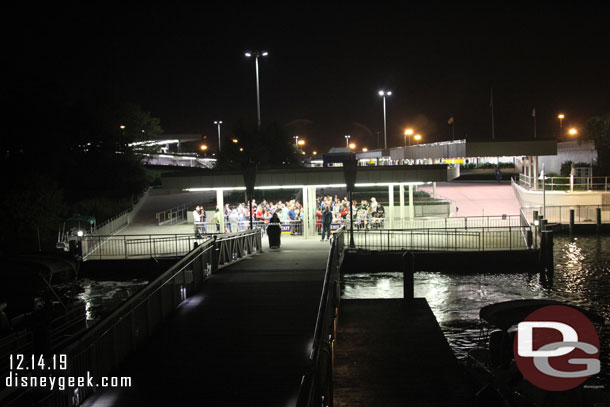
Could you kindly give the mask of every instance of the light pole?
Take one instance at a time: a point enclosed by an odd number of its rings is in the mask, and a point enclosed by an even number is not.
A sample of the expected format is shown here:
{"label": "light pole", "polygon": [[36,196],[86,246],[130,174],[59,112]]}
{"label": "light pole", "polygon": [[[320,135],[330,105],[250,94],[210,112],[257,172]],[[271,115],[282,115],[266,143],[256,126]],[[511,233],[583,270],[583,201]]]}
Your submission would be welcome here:
{"label": "light pole", "polygon": [[260,130],[261,123],[260,102],[259,72],[258,61],[259,57],[263,57],[268,55],[268,51],[248,51],[244,53],[246,57],[255,57],[256,86],[257,98],[257,118],[258,120],[257,125]]}
{"label": "light pole", "polygon": [[411,144],[411,140],[410,136],[413,135],[414,132],[413,129],[409,128],[407,129],[406,129],[404,133],[405,137],[405,148],[407,145],[407,138],[409,135],[409,145]]}
{"label": "light pole", "polygon": [[384,149],[387,149],[387,131],[386,112],[386,96],[391,96],[393,92],[384,90],[379,90],[378,93],[383,99],[383,106],[384,126]]}
{"label": "light pole", "polygon": [[222,121],[214,121],[214,123],[217,127],[218,135],[218,151],[220,154],[221,150],[221,127]]}
{"label": "light pole", "polygon": [[295,146],[298,146],[298,143],[299,137],[300,136],[296,135],[293,137],[295,140]]}
{"label": "light pole", "polygon": [[344,136],[346,140],[346,147],[349,148],[349,140],[351,136],[350,135],[346,135]]}
{"label": "light pole", "polygon": [[564,118],[565,118],[564,114],[559,114],[558,117],[560,125],[559,137],[561,140],[562,134],[562,123]]}

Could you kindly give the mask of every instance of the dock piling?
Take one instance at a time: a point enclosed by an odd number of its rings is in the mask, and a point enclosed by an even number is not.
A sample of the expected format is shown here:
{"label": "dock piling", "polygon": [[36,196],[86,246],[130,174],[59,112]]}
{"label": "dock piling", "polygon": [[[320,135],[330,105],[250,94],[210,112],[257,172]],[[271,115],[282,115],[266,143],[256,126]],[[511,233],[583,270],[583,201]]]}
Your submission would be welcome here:
{"label": "dock piling", "polygon": [[408,252],[408,251],[403,254],[403,282],[404,298],[407,302],[414,299],[414,283],[415,261],[415,256],[413,252]]}

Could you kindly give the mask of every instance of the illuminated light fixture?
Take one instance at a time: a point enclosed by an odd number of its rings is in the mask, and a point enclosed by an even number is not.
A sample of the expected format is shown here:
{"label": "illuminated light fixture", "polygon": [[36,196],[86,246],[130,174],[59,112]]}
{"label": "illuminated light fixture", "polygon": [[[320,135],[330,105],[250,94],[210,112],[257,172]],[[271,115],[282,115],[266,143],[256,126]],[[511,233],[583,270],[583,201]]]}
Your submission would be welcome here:
{"label": "illuminated light fixture", "polygon": [[234,138],[232,140],[233,143],[237,144],[238,143],[238,139]]}
{"label": "illuminated light fixture", "polygon": [[568,132],[569,134],[573,136],[578,134],[578,132],[576,128],[570,128]]}
{"label": "illuminated light fixture", "polygon": [[79,237],[83,237],[84,233],[82,230],[78,230],[77,232],[77,236]]}
{"label": "illuminated light fixture", "polygon": [[249,58],[254,56],[255,62],[256,83],[257,103],[257,125],[260,130],[261,124],[260,94],[259,75],[259,70],[258,59],[261,57],[265,57],[270,54],[266,51],[246,51],[244,55]]}
{"label": "illuminated light fixture", "polygon": [[317,155],[317,151],[314,150],[313,153],[313,155]]}
{"label": "illuminated light fixture", "polygon": [[354,143],[350,143],[349,145],[349,149],[353,149],[352,150],[356,148],[356,144]]}
{"label": "illuminated light fixture", "polygon": [[239,150],[241,152],[245,151],[244,150],[242,146]]}
{"label": "illuminated light fixture", "polygon": [[364,152],[368,152],[368,148],[365,147],[361,150]]}
{"label": "illuminated light fixture", "polygon": [[299,139],[297,143],[297,144],[301,146],[305,145],[305,140],[301,139]]}
{"label": "illuminated light fixture", "polygon": [[558,117],[558,119],[564,119],[565,117],[565,115],[564,114],[560,114],[556,117]]}
{"label": "illuminated light fixture", "polygon": [[383,110],[384,130],[384,149],[387,149],[387,130],[386,111],[386,96],[391,96],[392,92],[388,90],[389,91],[383,90],[379,90],[378,93],[383,99]]}
{"label": "illuminated light fixture", "polygon": [[202,151],[206,151],[208,149],[207,145],[201,145],[200,148]]}
{"label": "illuminated light fixture", "polygon": [[414,140],[418,141],[419,142],[422,138],[423,137],[419,134],[417,134],[414,136]]}

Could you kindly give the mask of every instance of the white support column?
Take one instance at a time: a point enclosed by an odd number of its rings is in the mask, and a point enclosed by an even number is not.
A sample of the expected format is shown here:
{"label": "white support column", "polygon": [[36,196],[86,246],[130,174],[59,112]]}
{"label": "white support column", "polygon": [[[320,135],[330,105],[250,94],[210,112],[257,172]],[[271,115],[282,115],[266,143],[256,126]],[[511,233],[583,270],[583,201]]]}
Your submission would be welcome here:
{"label": "white support column", "polygon": [[437,190],[436,189],[437,185],[436,182],[434,182],[432,183],[433,187],[433,199],[436,199],[437,195],[435,194],[437,194]]}
{"label": "white support column", "polygon": [[217,189],[216,190],[216,203],[221,215],[220,220],[221,218],[220,225],[220,233],[225,233],[224,211],[224,204],[223,189],[219,188]]}
{"label": "white support column", "polygon": [[410,220],[413,220],[414,218],[414,204],[413,199],[414,185],[410,184],[409,185],[409,216]]}
{"label": "white support column", "polygon": [[302,190],[303,195],[302,199],[303,219],[302,226],[303,230],[302,231],[303,235],[305,238],[309,236],[309,195],[308,193],[309,191],[307,187],[303,187]]}
{"label": "white support column", "polygon": [[534,156],[532,157],[534,172],[534,188],[532,189],[537,190],[538,188],[538,164],[538,156]]}
{"label": "white support column", "polygon": [[392,227],[393,229],[394,213],[394,185],[392,184],[388,186],[388,206],[387,215],[388,213],[387,219],[388,223],[387,228],[391,229]]}
{"label": "white support column", "polygon": [[315,217],[316,207],[316,187],[309,187],[309,194],[308,192],[309,200],[309,213],[308,218],[310,226],[309,230],[310,232],[310,236],[316,236],[316,221]]}
{"label": "white support column", "polygon": [[404,199],[404,184],[399,184],[399,196],[400,212],[399,210],[400,215],[399,228],[404,228],[404,221],[405,217],[404,208],[405,204]]}

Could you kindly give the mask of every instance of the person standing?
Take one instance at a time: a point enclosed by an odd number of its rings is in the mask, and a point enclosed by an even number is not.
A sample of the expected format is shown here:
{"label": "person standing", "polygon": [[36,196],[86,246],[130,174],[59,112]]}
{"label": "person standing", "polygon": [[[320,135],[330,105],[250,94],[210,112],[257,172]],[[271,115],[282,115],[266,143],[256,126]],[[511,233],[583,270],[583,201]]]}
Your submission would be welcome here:
{"label": "person standing", "polygon": [[324,211],[322,215],[322,236],[321,241],[324,241],[325,234],[327,236],[327,240],[330,240],[330,227],[332,222],[333,216],[328,206],[325,206]]}
{"label": "person standing", "polygon": [[216,225],[217,232],[220,232],[220,229],[222,217],[223,216],[219,209],[220,208],[216,208],[216,211],[214,215],[214,218]]}
{"label": "person standing", "polygon": [[201,223],[201,217],[200,213],[201,209],[198,205],[194,210],[192,214],[193,214],[193,218],[195,235],[197,238],[201,237],[201,232],[202,234],[201,228],[202,224]]}

